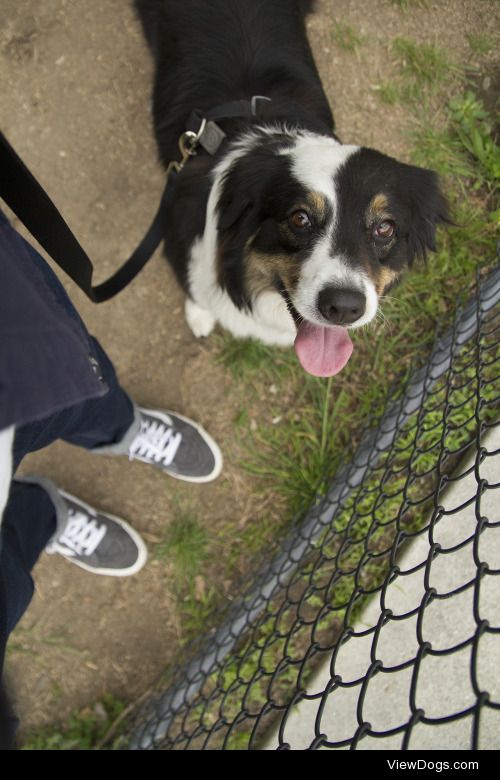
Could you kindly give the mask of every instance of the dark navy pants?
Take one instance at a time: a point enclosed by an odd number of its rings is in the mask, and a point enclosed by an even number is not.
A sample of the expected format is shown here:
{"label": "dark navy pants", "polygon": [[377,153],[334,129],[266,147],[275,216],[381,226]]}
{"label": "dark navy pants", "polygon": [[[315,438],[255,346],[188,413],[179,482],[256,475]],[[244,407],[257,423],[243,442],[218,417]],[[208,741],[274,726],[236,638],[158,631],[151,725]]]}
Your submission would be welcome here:
{"label": "dark navy pants", "polygon": [[[52,502],[41,486],[14,480],[12,484],[8,502],[4,512],[1,530],[2,542],[0,553],[0,643],[13,628],[25,610],[33,594],[33,586],[30,571],[55,530],[55,511]],[[16,430],[14,445],[14,472],[26,454],[42,448],[59,439],[89,449],[108,446],[121,441],[134,421],[134,407],[129,398],[119,385],[112,364],[94,339],[94,348],[102,374],[109,389],[104,396],[89,400],[55,413],[51,417],[28,424]]]}
{"label": "dark navy pants", "polygon": [[[58,302],[83,332],[82,336],[104,393],[58,410],[44,418],[16,427],[13,454],[14,473],[25,455],[48,445],[58,439],[89,449],[110,448],[124,440],[134,426],[135,413],[133,403],[119,385],[113,366],[98,342],[89,335],[63,289],[49,267],[30,246],[28,251],[33,253],[33,261],[40,271],[41,267],[47,283],[58,297]],[[27,608],[34,591],[31,570],[56,529],[56,510],[48,494],[40,485],[13,479],[0,530],[0,679],[2,672],[8,636]],[[0,689],[0,746],[10,746],[17,721],[9,714],[3,693]]]}

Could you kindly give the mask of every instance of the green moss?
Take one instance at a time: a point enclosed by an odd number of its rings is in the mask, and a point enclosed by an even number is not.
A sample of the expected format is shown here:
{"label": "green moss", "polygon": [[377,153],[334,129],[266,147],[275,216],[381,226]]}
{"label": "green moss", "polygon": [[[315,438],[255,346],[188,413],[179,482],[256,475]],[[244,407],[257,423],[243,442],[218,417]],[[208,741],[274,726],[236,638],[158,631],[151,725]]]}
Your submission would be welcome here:
{"label": "green moss", "polygon": [[[71,715],[65,722],[58,725],[27,731],[22,737],[20,746],[22,750],[91,750],[98,746],[105,736],[116,719],[124,712],[125,704],[111,695],[106,695],[97,703]],[[114,739],[118,744],[120,737],[119,732],[114,734]],[[122,726],[121,733],[126,729]]]}
{"label": "green moss", "polygon": [[333,42],[341,49],[350,53],[356,53],[362,45],[365,37],[353,29],[354,28],[347,24],[342,22],[335,22],[333,26],[332,35]]}

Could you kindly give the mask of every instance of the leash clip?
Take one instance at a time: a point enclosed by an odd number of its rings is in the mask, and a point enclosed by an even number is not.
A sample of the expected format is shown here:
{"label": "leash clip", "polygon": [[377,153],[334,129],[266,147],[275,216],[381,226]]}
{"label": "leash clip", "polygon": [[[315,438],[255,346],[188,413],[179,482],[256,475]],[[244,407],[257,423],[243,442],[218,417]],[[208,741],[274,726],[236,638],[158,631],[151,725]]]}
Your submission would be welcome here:
{"label": "leash clip", "polygon": [[180,161],[171,161],[167,167],[167,178],[173,170],[178,174],[183,168],[189,158],[196,155],[196,147],[198,146],[201,136],[204,131],[206,122],[203,118],[200,128],[197,133],[189,130],[186,131],[180,136],[178,144],[181,156]]}

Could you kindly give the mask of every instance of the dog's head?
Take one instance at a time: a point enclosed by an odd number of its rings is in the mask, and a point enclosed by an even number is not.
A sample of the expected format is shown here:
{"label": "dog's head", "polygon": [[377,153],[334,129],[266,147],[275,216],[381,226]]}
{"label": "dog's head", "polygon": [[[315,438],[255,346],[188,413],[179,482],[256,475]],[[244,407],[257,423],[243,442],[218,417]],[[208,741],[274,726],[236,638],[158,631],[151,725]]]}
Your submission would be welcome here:
{"label": "dog's head", "polygon": [[219,282],[238,307],[251,309],[259,295],[266,290],[274,289],[280,292],[297,327],[296,351],[304,368],[315,375],[326,376],[339,372],[350,356],[353,347],[346,329],[367,325],[375,316],[380,298],[398,281],[405,267],[435,248],[436,224],[448,221],[448,209],[434,172],[401,163],[372,149],[341,145],[331,138],[305,133],[291,137],[268,132],[235,150],[220,179],[217,212],[218,242],[217,257]]}

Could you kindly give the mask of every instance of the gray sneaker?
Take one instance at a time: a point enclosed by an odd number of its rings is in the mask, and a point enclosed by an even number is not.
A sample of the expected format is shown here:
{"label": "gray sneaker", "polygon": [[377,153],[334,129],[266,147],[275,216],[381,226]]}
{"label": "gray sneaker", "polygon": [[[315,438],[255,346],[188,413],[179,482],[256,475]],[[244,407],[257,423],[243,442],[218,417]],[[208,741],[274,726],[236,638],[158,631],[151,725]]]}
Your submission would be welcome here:
{"label": "gray sneaker", "polygon": [[141,419],[141,429],[129,447],[129,459],[140,460],[156,467],[168,474],[182,480],[201,483],[212,481],[220,474],[222,467],[222,455],[218,446],[205,430],[195,422],[176,413],[139,408]]}
{"label": "gray sneaker", "polygon": [[132,575],[139,571],[144,565],[147,559],[147,550],[139,534],[122,519],[98,511],[71,495],[59,490],[59,494],[67,508],[67,523],[63,530],[49,542],[45,552],[58,553],[82,568],[93,573],[121,577]]}

